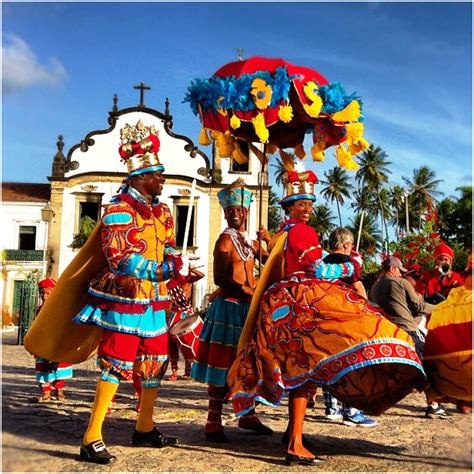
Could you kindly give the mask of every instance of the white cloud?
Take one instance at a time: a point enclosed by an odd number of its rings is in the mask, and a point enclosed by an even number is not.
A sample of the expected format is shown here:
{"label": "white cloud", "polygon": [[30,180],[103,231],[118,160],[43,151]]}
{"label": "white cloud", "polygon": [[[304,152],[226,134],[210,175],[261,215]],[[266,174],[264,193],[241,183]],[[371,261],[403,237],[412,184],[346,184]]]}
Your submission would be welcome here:
{"label": "white cloud", "polygon": [[60,86],[67,77],[67,71],[59,60],[55,58],[49,58],[47,63],[41,64],[35,53],[31,48],[23,39],[16,35],[12,34],[6,34],[4,38],[4,44],[2,45],[3,75],[3,92],[6,94],[38,84],[43,84],[55,87]]}

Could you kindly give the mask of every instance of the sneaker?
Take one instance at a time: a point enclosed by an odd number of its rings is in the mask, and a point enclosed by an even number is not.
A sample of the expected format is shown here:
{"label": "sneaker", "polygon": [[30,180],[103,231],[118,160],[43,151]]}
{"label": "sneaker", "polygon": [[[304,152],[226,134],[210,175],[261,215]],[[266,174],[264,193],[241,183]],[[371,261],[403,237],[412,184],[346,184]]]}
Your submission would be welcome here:
{"label": "sneaker", "polygon": [[347,414],[343,416],[343,424],[349,426],[358,426],[366,428],[371,427],[377,425],[377,421],[366,416],[358,410],[356,413],[351,415]]}
{"label": "sneaker", "polygon": [[449,418],[451,415],[446,412],[442,406],[443,405],[438,405],[438,407],[434,408],[430,405],[429,405],[426,410],[425,414],[425,418],[433,419],[438,418],[442,419]]}
{"label": "sneaker", "polygon": [[325,418],[329,420],[335,421],[339,421],[343,419],[343,417],[342,413],[340,409],[326,409],[325,412]]}

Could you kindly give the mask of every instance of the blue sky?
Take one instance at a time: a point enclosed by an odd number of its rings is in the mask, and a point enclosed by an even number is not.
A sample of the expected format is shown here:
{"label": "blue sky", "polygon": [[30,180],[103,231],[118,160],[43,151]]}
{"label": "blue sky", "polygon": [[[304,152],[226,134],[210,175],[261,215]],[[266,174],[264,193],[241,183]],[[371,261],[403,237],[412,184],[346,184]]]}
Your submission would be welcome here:
{"label": "blue sky", "polygon": [[[3,3],[3,167],[3,181],[24,181],[47,182],[58,133],[64,134],[66,151],[92,130],[107,128],[107,112],[111,109],[113,93],[118,93],[120,109],[138,104],[138,93],[132,86],[143,81],[152,87],[145,100],[146,104],[163,112],[165,96],[170,99],[175,131],[187,135],[197,143],[200,126],[198,119],[182,101],[191,79],[208,77],[222,65],[237,58],[236,48],[242,48],[245,56],[281,57],[293,63],[318,69],[330,82],[342,82],[348,93],[355,92],[364,100],[366,139],[387,151],[392,165],[391,184],[402,183],[401,176],[411,176],[414,168],[428,164],[444,182],[439,188],[447,195],[456,195],[455,187],[471,184],[472,128],[472,20],[470,3],[334,3]],[[306,162],[322,179],[325,171],[337,163],[330,152],[323,164]],[[211,147],[202,147],[210,155]]]}

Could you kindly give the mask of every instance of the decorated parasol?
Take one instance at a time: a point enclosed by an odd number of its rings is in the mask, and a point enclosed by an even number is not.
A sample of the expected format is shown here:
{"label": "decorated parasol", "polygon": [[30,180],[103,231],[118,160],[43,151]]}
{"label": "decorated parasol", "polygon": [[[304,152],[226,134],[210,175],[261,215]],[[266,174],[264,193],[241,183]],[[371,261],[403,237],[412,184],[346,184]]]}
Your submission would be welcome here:
{"label": "decorated parasol", "polygon": [[208,79],[193,79],[184,100],[189,102],[194,113],[200,117],[202,125],[199,141],[201,145],[208,145],[215,141],[220,157],[232,157],[237,163],[245,163],[249,159],[242,152],[238,143],[242,140],[250,144],[258,142],[266,144],[266,154],[256,153],[260,160],[266,161],[266,155],[275,153],[278,149],[287,169],[294,168],[290,156],[284,149],[293,148],[295,155],[301,159],[307,157],[303,145],[306,134],[312,134],[313,142],[311,153],[314,161],[323,161],[326,148],[335,146],[336,158],[340,166],[350,170],[358,169],[358,165],[352,158],[369,146],[363,135],[362,101],[353,94],[347,95],[341,83],[329,83],[322,74],[311,68],[293,65],[281,59],[253,57],[248,59],[229,63],[220,68]]}
{"label": "decorated parasol", "polygon": [[[279,151],[283,164],[289,172],[296,166],[292,157],[285,149],[292,149],[296,158],[303,159],[307,156],[303,143],[307,134],[312,134],[311,154],[314,161],[324,161],[327,148],[335,147],[335,156],[339,165],[349,170],[355,170],[360,167],[353,158],[370,145],[363,137],[364,128],[361,99],[354,94],[348,94],[340,83],[330,83],[321,73],[308,67],[293,65],[282,59],[254,57],[225,64],[208,79],[193,79],[183,101],[189,102],[193,112],[200,117],[202,127],[199,139],[200,145],[210,145],[214,140],[219,156],[231,159],[240,164],[248,162],[248,156],[242,152],[241,143],[246,142],[248,146],[261,161],[259,227],[261,223],[263,179],[264,168],[268,160],[267,156]],[[256,147],[255,143],[265,144],[263,151]]]}

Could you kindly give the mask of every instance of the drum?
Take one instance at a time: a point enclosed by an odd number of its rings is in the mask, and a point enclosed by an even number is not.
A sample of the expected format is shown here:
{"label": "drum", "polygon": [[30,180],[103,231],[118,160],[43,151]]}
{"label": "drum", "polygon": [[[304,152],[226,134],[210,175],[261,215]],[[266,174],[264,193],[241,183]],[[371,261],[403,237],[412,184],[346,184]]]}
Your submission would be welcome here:
{"label": "drum", "polygon": [[171,311],[166,313],[166,319],[168,327],[168,329],[171,333],[171,328],[185,316],[185,317],[187,316],[180,311]]}
{"label": "drum", "polygon": [[185,359],[195,359],[199,342],[199,336],[203,326],[203,321],[197,314],[184,318],[183,318],[176,322],[170,327],[169,332],[172,337],[176,339]]}

